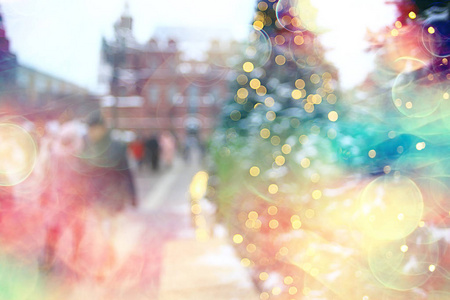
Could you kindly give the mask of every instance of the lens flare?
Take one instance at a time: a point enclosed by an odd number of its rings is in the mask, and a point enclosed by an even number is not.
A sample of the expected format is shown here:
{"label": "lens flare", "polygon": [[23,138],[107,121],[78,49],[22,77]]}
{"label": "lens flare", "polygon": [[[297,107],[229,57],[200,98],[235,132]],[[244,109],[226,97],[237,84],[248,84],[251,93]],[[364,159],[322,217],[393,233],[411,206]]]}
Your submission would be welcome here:
{"label": "lens flare", "polygon": [[422,118],[430,115],[437,110],[443,100],[443,96],[445,92],[445,89],[443,85],[439,83],[434,84],[427,77],[419,79],[416,79],[414,73],[404,72],[398,75],[392,88],[392,100],[395,106],[400,113],[408,117],[417,118]]}
{"label": "lens flare", "polygon": [[309,0],[281,0],[277,2],[276,10],[276,14],[278,22],[286,29],[293,32],[298,31],[305,31],[303,30],[313,31],[317,30],[316,17],[317,19],[317,9],[313,6]]}
{"label": "lens flare", "polygon": [[30,175],[34,168],[36,161],[37,154],[36,145],[30,134],[24,129],[17,125],[8,123],[0,124],[0,186],[11,186],[19,184],[23,181]]}
{"label": "lens flare", "polygon": [[416,184],[408,178],[403,176],[393,176],[385,175],[376,179],[366,186],[361,196],[360,208],[362,229],[367,234],[374,238],[384,240],[382,239],[394,240],[402,238],[410,234],[418,225],[423,213],[423,200],[422,195]]}
{"label": "lens flare", "polygon": [[[388,288],[401,291],[408,290],[420,286],[428,280],[432,274],[430,268],[433,269],[439,260],[439,248],[437,242],[430,242],[432,239],[430,230],[417,230],[405,239],[401,239],[393,241],[378,242],[374,242],[370,248],[368,254],[368,260],[370,268],[373,274],[378,281]],[[408,250],[404,252],[406,243],[408,246]]]}

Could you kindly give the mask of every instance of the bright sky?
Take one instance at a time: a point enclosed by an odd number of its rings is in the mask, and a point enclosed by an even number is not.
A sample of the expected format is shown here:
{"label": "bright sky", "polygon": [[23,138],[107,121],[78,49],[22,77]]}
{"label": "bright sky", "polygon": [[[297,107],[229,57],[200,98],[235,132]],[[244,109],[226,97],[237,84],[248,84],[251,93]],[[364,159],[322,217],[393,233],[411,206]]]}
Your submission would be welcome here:
{"label": "bright sky", "polygon": [[[113,32],[113,24],[120,16],[124,8],[125,0],[0,0],[12,49],[18,56],[19,62],[44,72],[50,73],[95,91],[97,83],[101,36],[111,37]],[[376,29],[392,23],[394,9],[385,5],[383,0],[311,0],[319,9],[319,25],[333,30],[322,36],[322,40],[326,47],[333,50],[326,55],[340,69],[343,87],[352,87],[371,67],[370,57],[362,51],[366,45],[363,40],[366,27]],[[154,32],[155,28],[162,26],[204,28],[217,31],[218,36],[226,34],[236,39],[246,36],[255,10],[256,0],[128,0],[131,14],[134,18],[134,34],[139,42],[146,42]]]}
{"label": "bright sky", "polygon": [[[12,51],[16,53],[20,63],[74,82],[84,87],[94,90],[97,82],[101,36],[113,37],[113,25],[123,12],[125,0],[0,0],[6,25],[7,34],[11,42]],[[220,33],[225,29],[231,32],[232,37],[237,38],[242,37],[252,20],[255,7],[255,0],[128,0],[131,13],[134,19],[134,35],[138,41],[144,43],[150,38],[156,27],[163,26],[189,27],[215,29]]]}

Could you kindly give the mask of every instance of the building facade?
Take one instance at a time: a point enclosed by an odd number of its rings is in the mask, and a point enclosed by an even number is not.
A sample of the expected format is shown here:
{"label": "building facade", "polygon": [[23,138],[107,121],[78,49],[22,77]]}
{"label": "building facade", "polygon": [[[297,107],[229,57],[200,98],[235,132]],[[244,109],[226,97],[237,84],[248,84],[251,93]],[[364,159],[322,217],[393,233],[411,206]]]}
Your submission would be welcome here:
{"label": "building facade", "polygon": [[0,12],[0,115],[9,115],[14,114],[34,118],[39,114],[39,118],[44,118],[48,119],[55,118],[64,110],[69,106],[75,106],[84,104],[90,101],[94,106],[94,100],[88,90],[56,77],[28,67],[19,64],[15,55],[11,53],[2,14]]}
{"label": "building facade", "polygon": [[101,99],[102,110],[111,127],[124,130],[131,130],[139,135],[146,136],[164,131],[169,131],[182,141],[188,134],[197,134],[201,140],[206,138],[214,128],[221,106],[222,101],[228,96],[228,87],[230,75],[230,69],[222,66],[211,59],[217,60],[221,55],[212,42],[208,59],[203,61],[183,59],[183,52],[179,49],[176,41],[172,40],[163,41],[152,38],[145,44],[140,44],[135,41],[132,31],[133,20],[126,10],[115,25],[115,39],[111,41],[103,41],[101,76],[100,80],[104,86],[109,85],[109,94]]}

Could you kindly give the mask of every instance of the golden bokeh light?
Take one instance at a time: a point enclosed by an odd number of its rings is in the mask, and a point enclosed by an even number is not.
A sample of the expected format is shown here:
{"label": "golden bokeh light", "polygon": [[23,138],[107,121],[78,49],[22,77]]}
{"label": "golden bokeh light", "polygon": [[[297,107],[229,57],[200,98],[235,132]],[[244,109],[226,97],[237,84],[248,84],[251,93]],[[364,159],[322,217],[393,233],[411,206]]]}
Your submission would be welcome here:
{"label": "golden bokeh light", "polygon": [[290,153],[292,148],[291,147],[289,144],[285,144],[283,145],[281,150],[283,154],[288,154]]}
{"label": "golden bokeh light", "polygon": [[271,97],[267,97],[264,102],[267,107],[272,107],[275,103],[274,99]]}
{"label": "golden bokeh light", "polygon": [[260,171],[259,167],[255,166],[254,166],[250,168],[249,172],[251,176],[255,177],[259,175],[260,173]]}
{"label": "golden bokeh light", "polygon": [[277,55],[275,58],[275,60],[276,64],[280,65],[284,65],[286,62],[286,58],[282,55]]}
{"label": "golden bokeh light", "polygon": [[254,67],[253,63],[249,62],[245,62],[243,65],[243,70],[248,73],[252,72],[254,69]]}
{"label": "golden bokeh light", "polygon": [[278,211],[278,208],[275,206],[270,206],[268,209],[268,214],[274,216],[272,215],[276,215]]}
{"label": "golden bokeh light", "polygon": [[257,89],[261,86],[260,80],[255,78],[249,81],[251,82],[249,84],[251,88],[256,90]]}
{"label": "golden bokeh light", "polygon": [[261,129],[260,134],[261,137],[265,139],[269,138],[270,136],[270,130],[266,128],[262,128],[264,129]]}
{"label": "golden bokeh light", "polygon": [[276,194],[278,191],[279,190],[278,185],[274,184],[270,184],[268,188],[268,192],[271,194]]}
{"label": "golden bokeh light", "polygon": [[242,235],[238,234],[235,234],[233,237],[233,242],[237,244],[241,244],[243,242],[243,238]]}
{"label": "golden bokeh light", "polygon": [[303,158],[301,161],[301,165],[303,168],[307,168],[311,165],[309,164],[311,163],[309,158]]}
{"label": "golden bokeh light", "polygon": [[337,121],[338,117],[338,113],[335,111],[331,111],[330,113],[329,111],[328,118],[331,122],[333,122]]}

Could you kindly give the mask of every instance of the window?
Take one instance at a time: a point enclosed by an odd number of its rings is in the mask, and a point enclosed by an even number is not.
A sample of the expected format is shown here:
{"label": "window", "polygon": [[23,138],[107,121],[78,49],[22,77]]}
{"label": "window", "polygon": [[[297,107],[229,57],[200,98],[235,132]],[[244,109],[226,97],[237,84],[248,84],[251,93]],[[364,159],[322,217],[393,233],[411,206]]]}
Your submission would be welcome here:
{"label": "window", "polygon": [[198,87],[194,86],[190,86],[188,89],[188,109],[190,113],[196,113],[198,109],[199,99],[199,91]]}
{"label": "window", "polygon": [[30,82],[30,78],[29,74],[25,71],[23,71],[19,73],[18,80],[19,85],[23,88],[29,87],[28,86]]}
{"label": "window", "polygon": [[172,84],[169,88],[168,93],[168,100],[171,104],[175,104],[176,100],[176,96],[178,89],[176,84]]}
{"label": "window", "polygon": [[148,90],[148,96],[151,103],[156,103],[158,102],[159,94],[159,87],[160,86],[152,84],[154,85],[149,85]]}

